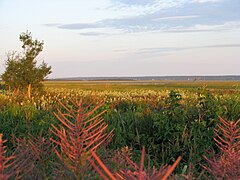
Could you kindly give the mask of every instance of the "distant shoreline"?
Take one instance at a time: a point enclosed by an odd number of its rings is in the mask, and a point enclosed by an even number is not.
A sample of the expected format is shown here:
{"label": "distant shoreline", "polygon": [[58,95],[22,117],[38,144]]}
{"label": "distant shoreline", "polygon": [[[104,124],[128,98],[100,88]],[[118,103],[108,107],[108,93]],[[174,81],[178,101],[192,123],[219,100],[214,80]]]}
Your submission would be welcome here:
{"label": "distant shoreline", "polygon": [[59,78],[55,78],[47,79],[47,81],[148,81],[155,80],[172,81],[170,80],[177,81],[240,81],[240,75],[222,75],[220,76],[148,76],[124,77],[75,77]]}

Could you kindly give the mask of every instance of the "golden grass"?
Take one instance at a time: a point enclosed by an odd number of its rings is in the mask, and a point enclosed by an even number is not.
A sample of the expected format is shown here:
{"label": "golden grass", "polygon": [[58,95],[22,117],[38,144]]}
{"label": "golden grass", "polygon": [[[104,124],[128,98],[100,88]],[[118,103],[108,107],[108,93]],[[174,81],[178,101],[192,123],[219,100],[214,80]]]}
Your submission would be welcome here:
{"label": "golden grass", "polygon": [[133,89],[171,89],[180,88],[187,89],[196,88],[204,86],[206,86],[210,89],[240,89],[240,81],[194,81],[196,82],[190,81],[167,81],[153,80],[149,80],[147,81],[46,81],[43,83],[47,86],[45,87],[58,88],[76,88],[85,89],[92,90],[90,89],[96,90],[96,89],[100,90],[104,90],[108,89],[110,90]]}

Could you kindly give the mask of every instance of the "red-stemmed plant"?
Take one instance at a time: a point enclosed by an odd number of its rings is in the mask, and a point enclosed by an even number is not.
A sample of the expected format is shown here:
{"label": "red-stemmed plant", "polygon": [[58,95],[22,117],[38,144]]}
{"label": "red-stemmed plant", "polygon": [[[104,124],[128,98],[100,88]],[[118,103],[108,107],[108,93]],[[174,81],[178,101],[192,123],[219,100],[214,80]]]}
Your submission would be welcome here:
{"label": "red-stemmed plant", "polygon": [[26,149],[23,151],[19,151],[18,146],[16,149],[14,153],[10,156],[6,157],[7,151],[6,146],[2,145],[7,141],[2,139],[2,134],[0,134],[0,180],[5,180],[10,178],[19,179],[20,179],[32,169],[32,165],[33,164],[29,163],[32,157],[31,154],[28,149]]}
{"label": "red-stemmed plant", "polygon": [[129,167],[125,169],[118,169],[118,171],[113,173],[109,169],[102,161],[93,150],[91,153],[94,158],[94,160],[90,159],[88,159],[99,175],[105,180],[112,179],[110,180],[115,180],[119,179],[124,180],[126,179],[131,180],[157,180],[162,179],[160,180],[165,180],[169,177],[180,161],[181,157],[178,158],[172,166],[165,165],[158,169],[154,168],[156,167],[145,169],[144,166],[145,153],[145,149],[143,146],[141,156],[141,160],[139,165],[132,161],[130,157],[126,154],[122,154],[125,159],[126,163]]}
{"label": "red-stemmed plant", "polygon": [[212,158],[211,159],[205,156],[204,157],[209,164],[209,166],[208,167],[204,166],[205,169],[212,174],[215,178],[220,179],[240,179],[240,129],[239,124],[240,126],[240,120],[239,120],[235,122],[225,120],[220,117],[219,118],[221,123],[217,124],[218,128],[215,129],[215,133],[216,137],[214,139],[216,143],[216,144],[220,150],[220,154],[217,155]]}
{"label": "red-stemmed plant", "polygon": [[55,150],[55,152],[58,157],[63,164],[65,168],[73,177],[77,179],[81,179],[86,171],[87,166],[88,162],[87,159],[91,157],[91,152],[94,152],[97,148],[111,137],[112,131],[110,133],[106,133],[108,125],[104,121],[104,120],[101,116],[105,111],[95,114],[104,103],[98,103],[93,107],[92,103],[85,105],[81,99],[78,103],[72,102],[70,103],[72,104],[64,105],[61,103],[63,110],[62,112],[59,108],[55,114],[56,118],[57,117],[61,124],[57,127],[54,125],[52,125],[52,129],[51,131],[56,137],[50,140],[58,146]]}

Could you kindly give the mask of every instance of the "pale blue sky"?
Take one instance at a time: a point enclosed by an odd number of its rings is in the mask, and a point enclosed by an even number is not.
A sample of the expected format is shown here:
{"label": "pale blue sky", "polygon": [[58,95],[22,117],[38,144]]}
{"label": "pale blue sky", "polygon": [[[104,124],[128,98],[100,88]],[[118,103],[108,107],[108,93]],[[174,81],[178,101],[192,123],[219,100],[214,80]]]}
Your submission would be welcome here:
{"label": "pale blue sky", "polygon": [[45,41],[44,50],[38,58],[39,61],[43,60],[52,66],[53,72],[49,77],[102,76],[133,76],[156,75],[221,75],[240,74],[240,61],[239,57],[240,51],[240,0],[86,0],[0,0],[0,73],[4,72],[4,59],[6,59],[6,52],[14,50],[21,51],[21,45],[19,39],[19,34],[28,30],[32,32],[33,38]]}

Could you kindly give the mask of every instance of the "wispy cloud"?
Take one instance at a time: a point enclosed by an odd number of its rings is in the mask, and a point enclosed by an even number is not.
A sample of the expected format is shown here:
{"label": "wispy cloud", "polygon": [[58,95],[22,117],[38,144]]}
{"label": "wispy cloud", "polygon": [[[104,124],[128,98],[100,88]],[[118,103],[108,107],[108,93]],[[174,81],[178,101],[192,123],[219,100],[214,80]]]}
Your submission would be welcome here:
{"label": "wispy cloud", "polygon": [[156,0],[114,0],[111,2],[115,3],[118,2],[116,3],[121,3],[122,4],[131,6],[132,5],[151,5],[156,4]]}
{"label": "wispy cloud", "polygon": [[239,48],[240,46],[240,44],[218,44],[220,45],[215,45],[201,46],[197,48],[224,48],[237,47]]}
{"label": "wispy cloud", "polygon": [[[208,25],[210,24],[194,24],[191,19],[197,18],[197,16],[178,16],[180,17],[166,17],[155,19],[153,19],[154,23],[150,22],[143,22],[148,20],[143,18],[141,23],[141,18],[137,19],[111,19],[91,24],[67,24],[58,26],[58,28],[64,29],[75,30],[79,30],[90,29],[94,30],[108,28],[116,29],[121,31],[121,33],[138,32],[144,32],[148,31],[157,32],[170,32],[175,33],[198,32],[204,32],[219,31],[223,31],[240,30],[240,21],[233,21],[222,23],[214,24]],[[94,32],[83,32],[78,34],[83,35],[94,36],[101,35],[114,35],[114,34],[99,32]],[[170,22],[165,23],[160,21],[162,21],[169,19]],[[180,22],[185,21],[185,25]],[[176,22],[172,20],[179,20]],[[186,21],[187,18],[190,21]]]}
{"label": "wispy cloud", "polygon": [[166,26],[168,24],[172,22],[165,22],[167,21],[162,22],[158,22],[154,19],[159,18],[154,15],[150,15],[148,16],[141,16],[125,18],[115,19],[107,19],[93,23],[77,23],[69,24],[55,25],[59,28],[63,29],[78,30],[88,29],[107,28],[112,28],[121,30],[124,32],[130,32],[128,31],[134,32],[154,30],[160,30]]}
{"label": "wispy cloud", "polygon": [[71,30],[78,29],[76,30],[83,29],[97,28],[101,28],[101,24],[97,23],[75,23],[71,24],[66,24],[58,26],[59,28],[64,29],[73,29]]}
{"label": "wispy cloud", "polygon": [[162,54],[162,55],[176,52],[181,51],[197,49],[210,48],[231,48],[233,47],[240,48],[240,44],[218,44],[214,45],[199,46],[187,47],[167,47],[151,48],[142,48],[138,49],[133,53],[136,54],[146,54],[144,55],[151,54],[149,55],[158,54]]}
{"label": "wispy cloud", "polygon": [[160,17],[153,19],[154,21],[169,20],[185,19],[187,19],[196,18],[200,16],[196,15],[189,15],[187,16],[174,16]]}
{"label": "wispy cloud", "polygon": [[193,0],[193,2],[200,3],[214,2],[219,2],[224,0]]}
{"label": "wispy cloud", "polygon": [[80,35],[85,36],[103,36],[110,35],[108,33],[94,32],[82,32],[84,33],[79,33]]}
{"label": "wispy cloud", "polygon": [[172,47],[163,47],[159,48],[143,48],[139,49],[134,53],[137,54],[151,54],[151,55],[156,53],[159,54],[163,54],[167,53],[174,52],[182,50],[184,50],[187,48]]}
{"label": "wispy cloud", "polygon": [[192,26],[187,27],[181,26],[168,28],[163,30],[165,32],[181,33],[192,32],[202,32],[219,31],[227,31],[236,30],[240,30],[240,21],[235,21],[237,22],[227,22],[223,24],[215,24],[209,25],[203,24],[199,24]]}
{"label": "wispy cloud", "polygon": [[[198,32],[217,31],[238,30],[240,25],[240,0],[232,0],[230,4],[228,1],[207,0],[203,0],[183,1],[185,0],[172,1],[168,0],[164,1],[156,1],[152,0],[148,2],[148,1],[143,0],[138,3],[142,6],[152,6],[159,10],[152,13],[148,13],[127,17],[116,18],[110,19],[106,19],[92,23],[87,23],[57,24],[47,24],[47,26],[56,26],[62,29],[79,30],[90,29],[90,34],[85,35],[91,35],[91,32],[96,30],[100,28],[107,28],[119,30],[123,33],[144,32],[152,31],[161,32]],[[120,0],[116,2],[126,5],[124,6],[131,6],[137,7],[137,0],[135,1]],[[168,2],[171,5],[166,5],[165,2]],[[216,3],[209,3],[214,1]],[[174,7],[174,11],[172,8]]]}
{"label": "wispy cloud", "polygon": [[114,52],[121,53],[130,51],[127,49],[116,49],[112,51]]}
{"label": "wispy cloud", "polygon": [[186,3],[190,1],[187,0],[112,0],[111,2],[111,6],[110,6],[106,9],[111,9],[116,11],[120,11],[123,14],[128,15],[130,14],[134,16],[150,14],[152,14],[156,12],[172,8],[175,8],[180,7]]}

